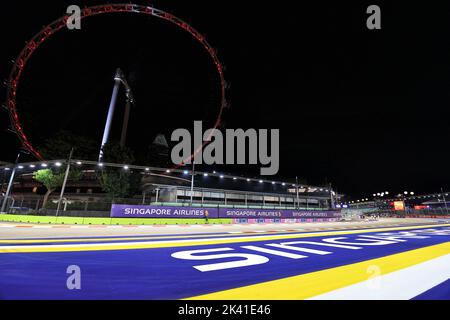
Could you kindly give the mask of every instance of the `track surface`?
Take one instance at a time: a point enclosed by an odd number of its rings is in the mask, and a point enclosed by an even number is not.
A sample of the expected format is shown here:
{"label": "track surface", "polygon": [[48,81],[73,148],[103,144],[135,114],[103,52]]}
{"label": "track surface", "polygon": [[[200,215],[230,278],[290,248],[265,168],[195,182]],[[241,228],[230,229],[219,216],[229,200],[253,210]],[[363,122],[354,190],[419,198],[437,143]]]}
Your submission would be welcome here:
{"label": "track surface", "polygon": [[[374,222],[314,223],[305,224],[177,226],[156,227],[152,226],[125,227],[119,226],[50,226],[0,223],[0,299],[262,299],[450,299],[450,221],[393,219],[385,219]],[[81,289],[69,289],[77,284],[81,284]]]}

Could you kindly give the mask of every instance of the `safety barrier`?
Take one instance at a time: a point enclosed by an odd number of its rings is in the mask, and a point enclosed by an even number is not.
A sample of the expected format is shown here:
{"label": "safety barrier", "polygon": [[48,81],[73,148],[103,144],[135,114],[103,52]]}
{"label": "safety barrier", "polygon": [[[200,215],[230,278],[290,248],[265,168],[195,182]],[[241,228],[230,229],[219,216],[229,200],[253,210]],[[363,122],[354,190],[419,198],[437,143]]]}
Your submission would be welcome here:
{"label": "safety barrier", "polygon": [[1,214],[0,217],[0,221],[7,222],[27,223],[46,224],[61,224],[84,225],[174,225],[207,224],[229,224],[233,223],[233,219],[208,219],[208,223],[205,219],[189,219],[175,218],[161,219],[157,218],[153,219],[141,218],[102,218],[84,217],[44,216],[22,215]]}

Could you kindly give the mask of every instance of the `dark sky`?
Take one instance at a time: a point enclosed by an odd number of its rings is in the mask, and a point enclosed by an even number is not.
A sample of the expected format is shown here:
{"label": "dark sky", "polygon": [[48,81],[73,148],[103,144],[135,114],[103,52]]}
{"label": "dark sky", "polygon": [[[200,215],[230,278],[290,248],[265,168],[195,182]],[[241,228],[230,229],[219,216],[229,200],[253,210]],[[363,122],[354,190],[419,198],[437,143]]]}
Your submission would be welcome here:
{"label": "dark sky", "polygon": [[[378,2],[336,1],[307,3],[292,1],[229,1],[152,1],[154,6],[180,17],[202,33],[218,51],[219,58],[226,67],[226,80],[232,84],[227,94],[232,106],[224,117],[225,128],[280,128],[280,169],[277,179],[299,177],[313,184],[332,183],[339,191],[358,197],[388,190],[395,193],[410,189],[420,193],[449,189],[450,89],[450,9],[443,4],[403,1]],[[202,120],[208,125],[213,123],[219,107],[219,80],[209,55],[189,34],[173,25],[156,18],[126,14],[114,14],[84,19],[81,31],[60,31],[35,52],[24,71],[18,93],[18,108],[25,130],[33,144],[37,145],[62,128],[100,140],[112,89],[114,69],[120,66],[130,79],[137,103],[130,120],[129,145],[137,152],[144,151],[159,131],[169,137],[172,130],[180,127],[191,128],[194,120]],[[2,78],[7,78],[12,65],[10,61],[19,53],[25,43],[44,25],[63,15],[69,4],[89,5],[102,4],[102,1],[18,1],[4,3],[0,12],[1,39],[0,70]],[[9,121],[6,112],[0,112],[0,160],[13,161],[19,147],[16,136],[7,132]],[[366,28],[366,7],[371,4],[379,4],[382,11],[382,30],[371,31]],[[258,166],[219,168],[226,172],[239,172],[254,176],[260,171]],[[121,115],[119,106],[112,138],[118,139]],[[0,97],[5,100],[4,87]],[[150,3],[136,0],[140,4]]]}

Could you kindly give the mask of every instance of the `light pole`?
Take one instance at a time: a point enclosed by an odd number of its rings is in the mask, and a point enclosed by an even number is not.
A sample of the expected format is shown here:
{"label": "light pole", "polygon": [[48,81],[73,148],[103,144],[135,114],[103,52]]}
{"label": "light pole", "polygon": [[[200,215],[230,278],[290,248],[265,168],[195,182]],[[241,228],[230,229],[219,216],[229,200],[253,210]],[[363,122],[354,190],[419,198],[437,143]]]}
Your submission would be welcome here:
{"label": "light pole", "polygon": [[155,191],[156,191],[155,200],[156,205],[157,204],[159,200],[159,194],[160,188],[156,188]]}
{"label": "light pole", "polygon": [[58,200],[57,210],[56,212],[56,216],[58,216],[60,208],[61,203],[63,198],[66,185],[68,177],[70,170],[70,166],[73,153],[73,149],[74,151],[73,147],[70,152],[68,161],[64,178],[63,184],[61,190],[60,196]]}
{"label": "light pole", "polygon": [[309,188],[307,187],[305,188],[306,200],[306,209],[309,210]]}
{"label": "light pole", "polygon": [[332,185],[330,182],[329,186],[330,198],[330,205],[331,209],[334,209],[335,207],[335,203],[333,195]]}
{"label": "light pole", "polygon": [[0,213],[5,213],[5,210],[8,199],[12,188],[14,178],[21,152],[20,151],[17,155],[12,173],[11,174],[7,189],[7,190],[4,197],[1,209],[0,208]]}
{"label": "light pole", "polygon": [[441,187],[442,196],[444,201],[444,205],[446,209],[446,213],[449,214],[449,210],[447,205],[445,195],[443,191],[443,188]]}
{"label": "light pole", "polygon": [[195,161],[193,161],[192,165],[191,180],[191,184],[190,197],[190,201],[191,207],[193,204],[193,194],[194,184],[195,168]]}
{"label": "light pole", "polygon": [[7,172],[6,168],[4,171],[3,169],[2,178],[2,179],[0,187],[0,193],[4,192],[3,191],[4,184],[6,176],[6,170]]}

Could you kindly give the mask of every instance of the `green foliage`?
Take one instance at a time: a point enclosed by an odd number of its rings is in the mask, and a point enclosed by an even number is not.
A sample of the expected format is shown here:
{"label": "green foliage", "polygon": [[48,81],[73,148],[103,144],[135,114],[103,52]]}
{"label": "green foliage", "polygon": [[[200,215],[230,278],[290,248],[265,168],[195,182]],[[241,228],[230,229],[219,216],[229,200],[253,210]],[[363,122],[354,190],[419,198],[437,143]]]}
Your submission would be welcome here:
{"label": "green foliage", "polygon": [[[33,177],[36,181],[40,182],[50,191],[54,190],[62,186],[64,179],[65,174],[64,170],[60,170],[54,171],[50,169],[43,169],[35,172]],[[81,178],[82,174],[79,170],[70,170],[68,180],[78,180]]]}
{"label": "green foliage", "polygon": [[124,198],[129,196],[130,190],[130,174],[123,171],[119,169],[119,171],[114,171],[108,170],[107,173],[105,169],[100,176],[100,182],[102,186],[103,191],[104,191],[108,194],[110,198]]}
{"label": "green foliage", "polygon": [[[125,198],[134,195],[138,190],[140,185],[141,177],[139,173],[132,172],[132,170],[125,170],[122,168],[116,168],[104,167],[99,175],[99,180],[102,187],[103,191],[107,193],[110,198]],[[123,164],[132,164],[134,161],[134,157],[132,152],[129,148],[123,147],[116,143],[108,143],[103,148],[103,162]]]}
{"label": "green foliage", "polygon": [[74,148],[73,159],[93,160],[97,158],[98,154],[98,143],[93,139],[86,137],[76,135],[68,131],[64,130],[57,133],[52,137],[46,140],[44,144],[39,148],[44,158],[49,159],[66,159],[68,156],[72,148]]}
{"label": "green foliage", "polygon": [[37,181],[42,183],[47,189],[48,190],[53,190],[61,186],[63,182],[64,178],[64,173],[62,172],[56,174],[50,169],[44,169],[38,171],[34,173],[34,179]]}
{"label": "green foliage", "polygon": [[104,163],[105,162],[123,164],[132,164],[135,159],[133,153],[130,148],[120,146],[120,144],[114,142],[110,142],[106,144],[102,147]]}

